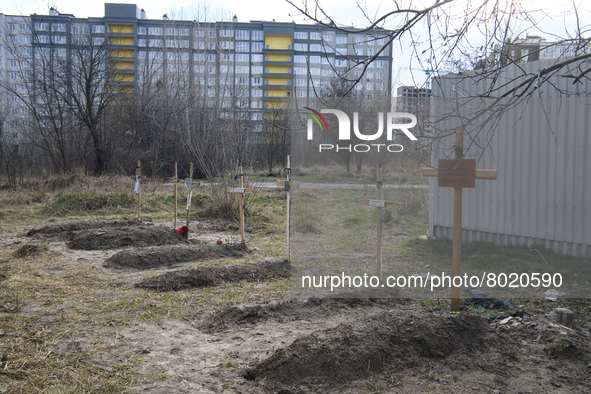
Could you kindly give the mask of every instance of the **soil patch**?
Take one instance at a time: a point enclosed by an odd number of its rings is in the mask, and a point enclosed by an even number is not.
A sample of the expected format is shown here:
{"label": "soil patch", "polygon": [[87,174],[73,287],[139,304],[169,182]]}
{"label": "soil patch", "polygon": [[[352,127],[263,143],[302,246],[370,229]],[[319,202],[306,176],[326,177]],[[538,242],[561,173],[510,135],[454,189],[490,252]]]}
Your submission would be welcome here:
{"label": "soil patch", "polygon": [[421,364],[421,359],[444,359],[453,354],[470,354],[474,356],[480,352],[489,333],[489,326],[482,317],[470,314],[452,315],[419,315],[402,317],[394,313],[384,313],[349,324],[344,324],[332,329],[297,339],[290,345],[277,351],[273,355],[245,373],[245,377],[250,380],[267,380],[280,387],[331,385],[341,384],[360,379],[365,379],[386,369],[397,369],[417,367]]}
{"label": "soil patch", "polygon": [[33,229],[26,233],[26,237],[34,237],[46,241],[65,241],[69,248],[77,250],[109,250],[127,247],[143,247],[169,245],[194,244],[195,235],[205,235],[215,239],[224,237],[231,238],[231,234],[238,228],[232,223],[218,220],[198,221],[194,222],[191,227],[191,237],[190,241],[175,232],[173,228],[162,225],[146,225],[142,222],[136,220],[120,221],[105,221],[84,220],[60,223]]}
{"label": "soil patch", "polygon": [[174,229],[161,226],[136,226],[134,227],[115,227],[99,228],[88,230],[82,230],[71,233],[70,238],[67,242],[67,246],[72,249],[81,250],[99,250],[114,249],[131,246],[136,247],[142,247],[168,245],[175,244],[187,244],[188,240],[177,233]]}
{"label": "soil patch", "polygon": [[69,248],[77,250],[104,250],[128,247],[142,247],[178,244],[188,244],[187,240],[171,228],[163,226],[146,226],[141,221],[130,220],[128,221],[112,221],[108,222],[94,221],[80,221],[53,225],[31,230],[26,235],[30,237],[36,237],[48,240],[64,240]]}
{"label": "soil patch", "polygon": [[59,223],[39,228],[33,228],[26,233],[27,237],[37,236],[46,239],[69,240],[73,232],[83,230],[99,229],[117,227],[137,227],[144,226],[144,224],[137,220],[111,221],[81,220],[83,221],[76,221]]}
{"label": "soil patch", "polygon": [[389,306],[395,307],[406,302],[405,300],[380,298],[374,299],[347,298],[339,299],[330,299],[316,298],[302,299],[294,298],[280,302],[273,302],[266,304],[244,305],[231,306],[210,314],[203,319],[200,328],[204,331],[210,333],[238,327],[243,328],[269,322],[278,323],[285,323],[295,321],[313,321],[323,319],[335,314],[350,314],[357,309],[382,308]]}
{"label": "soil patch", "polygon": [[105,268],[143,270],[158,268],[169,268],[184,263],[191,262],[195,262],[225,258],[238,258],[251,252],[245,245],[228,246],[213,244],[200,243],[195,245],[187,246],[169,246],[171,245],[150,247],[139,250],[125,250],[118,252],[106,260],[103,265]]}
{"label": "soil patch", "polygon": [[[286,260],[268,259],[257,262],[229,264],[227,265],[204,266],[192,269],[171,272],[152,278],[145,280],[137,285],[138,287],[152,289],[158,291],[166,291],[213,286],[219,285],[223,283],[245,281],[254,282],[263,281],[280,278],[286,278],[290,276],[290,265]],[[222,250],[234,250],[231,248],[215,248]]]}

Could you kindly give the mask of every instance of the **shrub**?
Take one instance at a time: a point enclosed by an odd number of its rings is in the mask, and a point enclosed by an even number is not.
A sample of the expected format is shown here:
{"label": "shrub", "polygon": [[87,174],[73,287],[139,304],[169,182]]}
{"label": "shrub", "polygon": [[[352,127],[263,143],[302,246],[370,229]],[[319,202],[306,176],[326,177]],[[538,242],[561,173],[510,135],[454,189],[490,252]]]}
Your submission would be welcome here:
{"label": "shrub", "polygon": [[13,252],[13,256],[17,258],[23,258],[37,255],[43,252],[48,250],[48,246],[45,244],[32,244],[26,243],[21,245]]}

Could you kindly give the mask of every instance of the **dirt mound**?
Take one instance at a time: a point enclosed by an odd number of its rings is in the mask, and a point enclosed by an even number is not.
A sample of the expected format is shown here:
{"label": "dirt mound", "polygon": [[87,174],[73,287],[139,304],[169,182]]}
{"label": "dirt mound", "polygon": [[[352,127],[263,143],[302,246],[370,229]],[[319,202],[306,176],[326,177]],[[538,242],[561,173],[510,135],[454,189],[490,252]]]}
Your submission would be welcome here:
{"label": "dirt mound", "polygon": [[[138,287],[151,289],[159,291],[166,291],[213,286],[219,285],[223,283],[245,281],[262,281],[280,278],[286,278],[290,276],[290,265],[286,260],[266,259],[258,262],[198,267],[198,268],[171,272],[152,278],[146,280],[138,284]],[[240,249],[218,247],[218,250],[238,250]]]}
{"label": "dirt mound", "polygon": [[486,347],[484,343],[489,333],[489,327],[482,317],[470,314],[452,315],[429,315],[401,316],[391,313],[384,313],[372,317],[297,339],[291,345],[277,351],[273,355],[245,373],[245,378],[250,380],[267,381],[276,389],[301,386],[316,387],[324,385],[334,386],[369,377],[385,370],[415,367],[421,364],[421,359],[443,359],[455,354],[469,354],[473,356]]}
{"label": "dirt mound", "polygon": [[26,234],[27,237],[37,236],[48,239],[55,239],[66,240],[70,239],[72,233],[77,231],[117,227],[136,227],[143,226],[143,223],[137,220],[115,221],[82,220],[55,224],[29,230]]}
{"label": "dirt mound", "polygon": [[79,250],[101,250],[114,249],[131,246],[138,247],[156,246],[174,244],[186,244],[187,240],[170,228],[162,226],[147,226],[136,220],[127,221],[79,221],[52,225],[30,230],[26,235],[30,237],[37,237],[49,240],[65,240],[69,248]]}
{"label": "dirt mound", "polygon": [[77,231],[70,234],[70,238],[67,242],[67,246],[73,249],[82,250],[98,250],[113,249],[131,246],[138,247],[158,246],[176,244],[185,244],[189,241],[174,231],[174,229],[161,226],[137,226],[135,227],[108,227]]}
{"label": "dirt mound", "polygon": [[240,257],[251,252],[245,245],[229,246],[202,243],[190,246],[172,246],[168,245],[164,246],[149,247],[141,250],[124,250],[117,253],[107,259],[103,265],[106,268],[143,270],[157,268],[166,268],[175,266],[182,263],[210,260],[232,257]]}
{"label": "dirt mound", "polygon": [[312,298],[304,300],[295,298],[286,301],[263,304],[231,306],[206,316],[199,327],[206,332],[210,333],[228,328],[247,325],[253,325],[268,322],[282,323],[300,320],[312,321],[336,314],[348,314],[355,309],[367,310],[372,307],[396,306],[406,301],[398,299],[366,299],[352,298],[334,299]]}

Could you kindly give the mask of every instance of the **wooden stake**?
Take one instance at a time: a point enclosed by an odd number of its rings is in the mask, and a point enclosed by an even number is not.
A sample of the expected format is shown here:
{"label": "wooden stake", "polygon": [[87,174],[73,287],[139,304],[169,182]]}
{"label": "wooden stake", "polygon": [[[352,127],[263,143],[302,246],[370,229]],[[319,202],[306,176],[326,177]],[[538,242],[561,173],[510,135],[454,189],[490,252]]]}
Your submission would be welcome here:
{"label": "wooden stake", "polygon": [[377,200],[360,200],[357,202],[361,205],[379,208],[377,215],[377,257],[376,274],[382,282],[382,208],[392,208],[396,209],[400,207],[400,203],[396,202],[382,200],[382,188],[383,182],[382,169],[378,168],[376,171]]}
{"label": "wooden stake", "polygon": [[175,161],[174,170],[174,176],[173,180],[174,188],[174,226],[176,229],[177,225],[177,194],[178,174],[178,170],[177,161]]}
{"label": "wooden stake", "polygon": [[[457,276],[461,276],[461,249],[462,227],[462,187],[454,187],[453,196],[453,219],[452,242],[452,277],[451,300],[451,311],[459,311],[460,307],[460,287],[454,286],[453,279]],[[460,126],[455,129],[455,135],[456,157],[459,160],[463,158],[463,127]]]}
{"label": "wooden stake", "polygon": [[140,203],[141,197],[141,184],[140,180],[141,176],[141,164],[140,160],[138,160],[136,170],[136,176],[138,187],[138,193],[137,191],[138,197],[138,205],[137,212],[138,220],[141,220],[141,201]]}
{"label": "wooden stake", "polygon": [[287,192],[287,229],[286,233],[287,237],[287,260],[290,261],[290,210],[291,190],[299,188],[299,182],[291,182],[291,173],[290,154],[287,157],[287,166],[285,169],[286,180],[277,180],[277,186],[283,187]]}
{"label": "wooden stake", "polygon": [[[187,208],[187,212],[186,227],[189,228],[190,218],[190,200],[188,202]],[[192,183],[193,173],[193,164],[191,161],[190,166],[189,180],[190,178]],[[189,199],[192,192],[190,189],[189,192],[188,199]],[[188,232],[187,234],[187,239],[188,237]]]}
{"label": "wooden stake", "polygon": [[[377,266],[376,264],[377,271],[377,275],[382,281],[382,228],[383,230],[382,221],[382,210],[381,206],[378,210],[377,215]],[[381,167],[376,170],[377,198],[377,200],[382,200],[382,192],[383,176]]]}
{"label": "wooden stake", "polygon": [[244,193],[252,193],[255,191],[251,188],[244,188],[242,166],[239,166],[238,170],[239,172],[239,188],[228,188],[228,191],[231,192],[239,193],[240,203],[240,223],[241,239],[241,243],[245,243],[245,232],[244,209],[243,204],[244,200],[243,197]]}
{"label": "wooden stake", "polygon": [[[240,198],[240,221],[241,239],[241,243],[245,243],[244,232],[244,216],[243,197],[243,193],[240,193],[239,200]],[[240,166],[239,169],[239,188],[243,188],[243,177],[242,166]]]}

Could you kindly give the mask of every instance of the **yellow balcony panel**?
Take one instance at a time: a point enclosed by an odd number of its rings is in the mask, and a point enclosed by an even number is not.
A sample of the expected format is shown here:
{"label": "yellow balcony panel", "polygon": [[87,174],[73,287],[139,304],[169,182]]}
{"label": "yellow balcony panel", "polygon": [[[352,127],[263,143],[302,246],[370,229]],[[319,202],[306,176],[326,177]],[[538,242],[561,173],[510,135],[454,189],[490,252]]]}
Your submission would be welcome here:
{"label": "yellow balcony panel", "polygon": [[275,62],[289,62],[293,59],[291,59],[291,55],[287,54],[267,54],[265,55],[265,59],[266,61]]}
{"label": "yellow balcony panel", "polygon": [[274,85],[280,85],[282,86],[287,85],[291,85],[291,78],[286,78],[270,77],[266,77],[265,80],[265,85],[273,86]]}
{"label": "yellow balcony panel", "polygon": [[285,113],[273,112],[268,112],[273,110],[278,111],[284,111],[290,108],[290,103],[283,101],[265,101],[265,110],[264,114],[267,119],[280,119],[286,117]]}
{"label": "yellow balcony panel", "polygon": [[110,33],[118,33],[129,34],[133,33],[133,25],[112,24],[107,25],[107,32]]}
{"label": "yellow balcony panel", "polygon": [[109,39],[109,44],[111,45],[130,46],[134,45],[134,41],[132,37],[116,37]]}
{"label": "yellow balcony panel", "polygon": [[265,35],[265,49],[282,50],[290,50],[292,47],[292,39],[291,35]]}
{"label": "yellow balcony panel", "polygon": [[290,74],[291,72],[291,67],[287,66],[275,66],[269,65],[265,67],[265,73],[278,74]]}
{"label": "yellow balcony panel", "polygon": [[128,61],[119,61],[115,63],[113,68],[119,70],[133,70],[134,66],[134,62]]}
{"label": "yellow balcony panel", "polygon": [[290,97],[290,91],[285,89],[265,89],[265,97],[278,97],[285,98]]}
{"label": "yellow balcony panel", "polygon": [[122,49],[117,50],[114,49],[110,50],[110,55],[111,57],[120,58],[132,58],[134,55],[134,50]]}
{"label": "yellow balcony panel", "polygon": [[109,85],[109,90],[111,93],[124,94],[129,94],[133,92],[133,86],[129,85],[111,85],[110,87]]}
{"label": "yellow balcony panel", "polygon": [[113,79],[116,82],[132,82],[133,80],[133,75],[131,74],[116,74]]}

